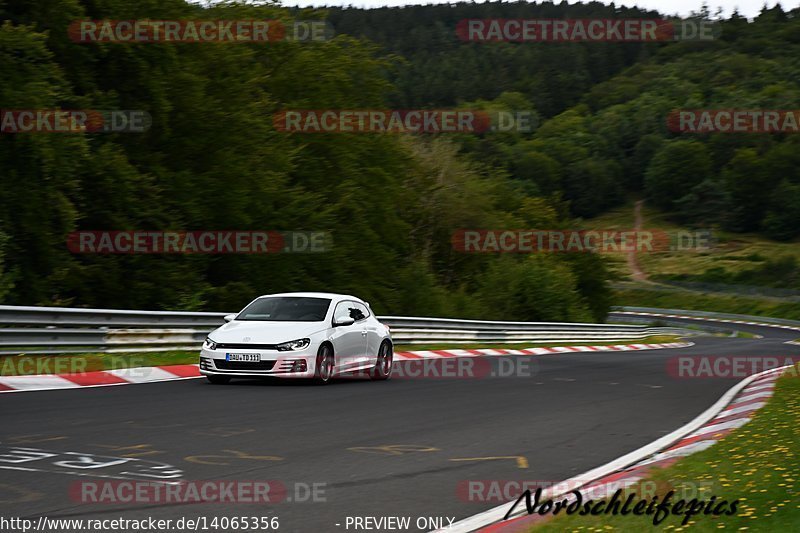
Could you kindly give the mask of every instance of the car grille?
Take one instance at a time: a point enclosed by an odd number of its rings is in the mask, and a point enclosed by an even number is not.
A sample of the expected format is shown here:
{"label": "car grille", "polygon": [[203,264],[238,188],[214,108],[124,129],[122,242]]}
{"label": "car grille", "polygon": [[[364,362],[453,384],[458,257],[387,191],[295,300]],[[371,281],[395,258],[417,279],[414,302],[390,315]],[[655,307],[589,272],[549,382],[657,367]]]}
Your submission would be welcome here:
{"label": "car grille", "polygon": [[276,361],[247,362],[219,360],[218,359],[213,361],[218,370],[244,371],[271,371],[275,365]]}
{"label": "car grille", "polygon": [[233,349],[256,350],[277,350],[277,345],[273,344],[254,344],[246,343],[248,344],[240,343],[216,343],[216,350],[227,349]]}

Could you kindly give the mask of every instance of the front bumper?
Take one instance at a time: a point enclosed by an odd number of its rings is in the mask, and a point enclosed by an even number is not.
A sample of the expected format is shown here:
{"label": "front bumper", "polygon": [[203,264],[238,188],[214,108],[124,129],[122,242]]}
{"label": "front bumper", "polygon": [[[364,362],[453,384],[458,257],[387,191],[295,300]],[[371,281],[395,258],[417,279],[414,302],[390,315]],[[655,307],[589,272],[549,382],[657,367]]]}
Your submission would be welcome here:
{"label": "front bumper", "polygon": [[202,349],[200,355],[200,373],[204,375],[224,375],[236,377],[272,376],[290,378],[300,378],[313,377],[317,358],[307,349],[294,352],[285,352],[237,349],[234,353],[241,354],[260,353],[262,362],[256,363],[227,361],[226,356],[229,350],[213,350]]}

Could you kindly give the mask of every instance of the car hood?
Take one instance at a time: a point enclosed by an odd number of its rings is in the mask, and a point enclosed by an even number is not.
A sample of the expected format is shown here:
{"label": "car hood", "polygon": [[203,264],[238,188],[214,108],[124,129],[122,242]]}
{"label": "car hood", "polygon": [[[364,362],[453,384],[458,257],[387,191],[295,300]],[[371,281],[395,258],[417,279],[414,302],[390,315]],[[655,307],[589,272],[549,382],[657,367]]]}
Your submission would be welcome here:
{"label": "car hood", "polygon": [[327,327],[325,322],[279,322],[257,321],[232,321],[212,332],[209,336],[216,343],[243,343],[266,344],[277,344],[307,337],[325,330]]}

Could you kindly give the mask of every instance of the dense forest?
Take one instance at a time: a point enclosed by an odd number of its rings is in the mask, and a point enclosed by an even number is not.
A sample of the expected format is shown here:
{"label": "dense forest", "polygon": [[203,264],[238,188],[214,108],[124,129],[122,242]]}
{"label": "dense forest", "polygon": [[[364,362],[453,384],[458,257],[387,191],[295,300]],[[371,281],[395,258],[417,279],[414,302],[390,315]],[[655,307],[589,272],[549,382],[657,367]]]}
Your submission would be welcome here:
{"label": "dense forest", "polygon": [[[179,0],[39,0],[0,3],[0,109],[146,109],[153,121],[146,133],[0,134],[0,299],[7,304],[232,311],[256,295],[279,291],[318,290],[354,293],[370,301],[378,313],[530,320],[603,320],[611,301],[603,259],[593,254],[535,254],[528,256],[466,254],[453,250],[450,236],[460,228],[571,228],[632,196],[645,197],[683,225],[762,233],[774,239],[794,240],[800,233],[800,163],[800,141],[796,135],[732,134],[680,134],[669,131],[665,117],[678,108],[797,108],[800,67],[800,10],[765,9],[753,22],[736,15],[721,21],[720,38],[708,42],[618,43],[464,43],[455,36],[455,24],[463,18],[576,18],[659,17],[656,13],[599,4],[498,2],[374,9],[335,8],[312,11],[230,1],[205,7]],[[271,117],[284,109],[383,109],[440,108],[534,110],[538,118],[535,132],[427,135],[301,134],[276,131]],[[98,255],[70,253],[66,238],[76,230],[224,230],[330,231],[334,244],[326,253],[247,255]],[[297,17],[328,19],[337,32],[331,41],[222,44],[74,43],[66,32],[71,21],[83,19],[280,19],[288,22]],[[701,9],[697,18],[715,18]]]}

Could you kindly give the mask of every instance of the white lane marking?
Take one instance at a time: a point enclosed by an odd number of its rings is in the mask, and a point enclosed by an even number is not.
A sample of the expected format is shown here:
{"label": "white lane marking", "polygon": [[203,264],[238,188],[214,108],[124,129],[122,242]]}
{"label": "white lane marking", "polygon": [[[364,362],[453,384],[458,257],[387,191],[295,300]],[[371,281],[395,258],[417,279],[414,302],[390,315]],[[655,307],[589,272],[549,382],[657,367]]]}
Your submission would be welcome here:
{"label": "white lane marking", "polygon": [[700,441],[678,448],[657,454],[654,456],[646,460],[636,464],[637,467],[643,466],[667,459],[687,456],[706,449],[710,447],[716,443],[716,440],[710,439]]}
{"label": "white lane marking", "polygon": [[747,412],[754,411],[764,406],[768,402],[756,402],[758,403],[751,404],[728,410],[722,412],[717,418],[725,418],[739,414]]}
{"label": "white lane marking", "polygon": [[[24,467],[6,466],[0,466],[0,469],[13,470],[32,472],[39,472],[61,474],[85,477],[102,478],[122,480],[135,480],[140,479],[135,477],[124,477],[88,472],[83,472],[60,470],[53,470]],[[146,483],[156,483],[173,485],[185,483],[183,481],[166,481],[162,480],[148,479]]]}
{"label": "white lane marking", "polygon": [[771,389],[769,390],[764,390],[751,394],[747,394],[743,395],[735,400],[732,405],[740,404],[742,403],[760,398],[770,398],[773,394],[773,390]]}
{"label": "white lane marking", "polygon": [[748,394],[760,391],[767,390],[773,390],[775,386],[775,382],[769,382],[771,383],[758,384],[754,386],[748,388],[743,391],[743,394]]}
{"label": "white lane marking", "polygon": [[730,429],[734,429],[742,426],[747,423],[750,419],[749,417],[743,417],[730,421],[706,426],[699,430],[687,436],[686,438],[691,438],[711,434]]}

